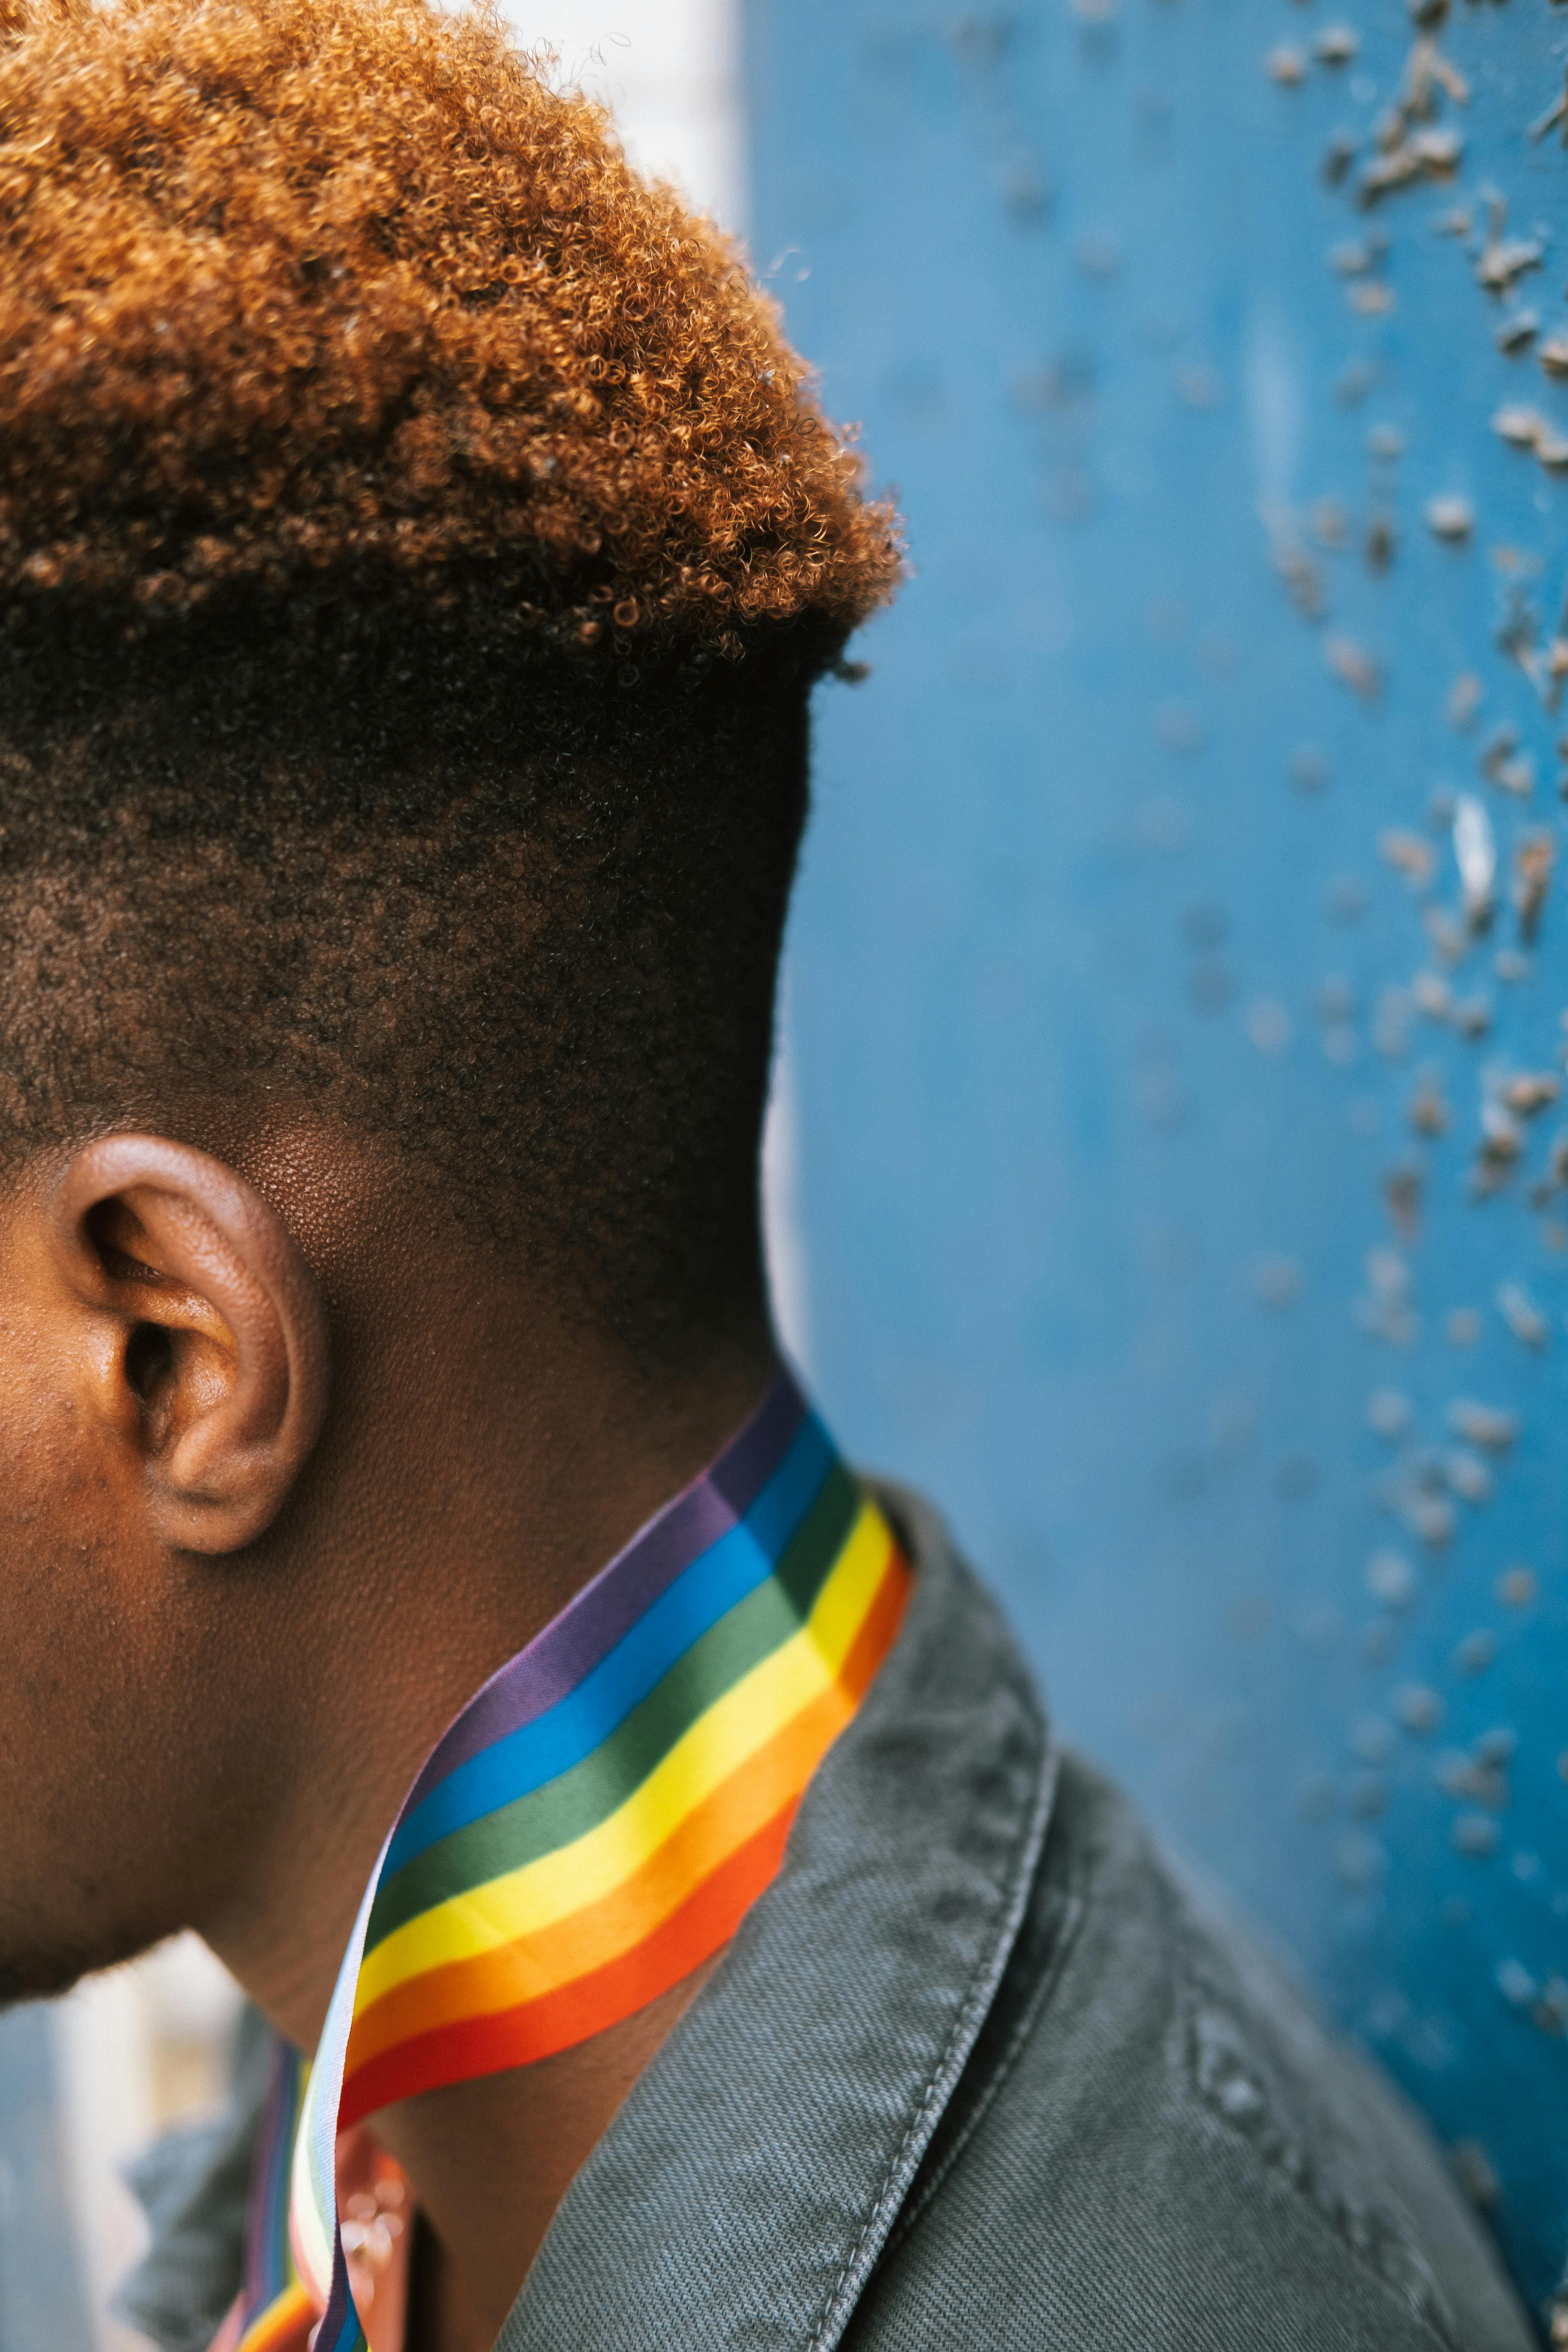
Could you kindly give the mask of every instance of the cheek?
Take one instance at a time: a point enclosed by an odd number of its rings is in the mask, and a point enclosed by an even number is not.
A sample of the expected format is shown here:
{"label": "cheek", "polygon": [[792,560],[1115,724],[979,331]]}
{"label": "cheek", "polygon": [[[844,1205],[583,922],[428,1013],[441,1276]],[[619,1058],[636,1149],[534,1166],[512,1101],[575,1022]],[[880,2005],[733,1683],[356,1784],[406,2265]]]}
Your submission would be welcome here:
{"label": "cheek", "polygon": [[106,1965],[188,1923],[207,1874],[241,1867],[257,1772],[272,1719],[247,1719],[243,1699],[259,1644],[245,1601],[265,1615],[268,1581],[163,1550],[151,1529],[133,1402],[120,1426],[112,1412],[121,1379],[109,1328],[52,1314],[49,1287],[0,1214],[0,2004],[23,1990],[55,1990],[86,1968]]}
{"label": "cheek", "polygon": [[148,1638],[137,1596],[151,1590],[150,1563],[136,1559],[135,1526],[109,1466],[92,1460],[71,1405],[32,1397],[22,1403],[9,1384],[0,1402],[0,1817],[8,1822],[4,1869],[37,1880],[53,1869],[98,1878],[101,1871],[94,1851],[115,1832],[115,1814],[132,1801],[146,1801],[145,1768],[156,1732],[141,1654]]}
{"label": "cheek", "polygon": [[37,1543],[30,1552],[31,1575],[8,1591],[0,1616],[0,1814],[6,1826],[0,1850],[0,2000],[62,1990],[84,1973],[126,1959],[189,1923],[189,1802],[175,1722],[150,1701],[145,1676],[89,1548],[69,1539],[52,1551]]}
{"label": "cheek", "polygon": [[22,1400],[9,1382],[0,1399],[0,1617],[28,1654],[58,1633],[69,1644],[89,1633],[80,1614],[85,1604],[107,1597],[106,1569],[121,1553],[132,1527],[110,1463],[94,1458],[90,1437],[72,1400],[31,1395]]}
{"label": "cheek", "polygon": [[17,1727],[23,1738],[6,1742],[6,1764],[47,1783],[74,1754],[80,1760],[105,1685],[113,1685],[114,1624],[124,1616],[113,1587],[113,1520],[100,1486],[65,1449],[16,1444],[13,1431],[0,1444],[0,1717]]}
{"label": "cheek", "polygon": [[174,1710],[159,1703],[157,1661],[167,1683],[182,1653],[166,1571],[147,1534],[137,1452],[103,1417],[105,1333],[65,1314],[38,1255],[0,1220],[0,1999],[18,1985],[43,1989],[142,1941],[143,1916],[162,1900],[163,1845],[178,1813],[171,1778],[179,1767]]}

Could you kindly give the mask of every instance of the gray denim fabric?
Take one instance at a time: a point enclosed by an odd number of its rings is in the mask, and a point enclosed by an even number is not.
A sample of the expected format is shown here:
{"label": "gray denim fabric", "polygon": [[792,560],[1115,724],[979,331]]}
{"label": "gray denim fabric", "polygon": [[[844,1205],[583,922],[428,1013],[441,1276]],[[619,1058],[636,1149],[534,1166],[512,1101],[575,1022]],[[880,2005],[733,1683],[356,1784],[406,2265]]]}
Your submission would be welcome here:
{"label": "gray denim fabric", "polygon": [[913,1496],[882,1489],[918,1568],[906,1625],[861,1710],[808,1789],[782,1872],[573,2183],[500,2336],[503,2352],[1526,2352],[1532,2336],[1486,2242],[1422,2128],[1384,2083],[1327,2036],[1281,1973],[1161,1856],[1117,1792],[1052,1742],[1026,1666],[994,1606],[958,1559],[938,1518]]}

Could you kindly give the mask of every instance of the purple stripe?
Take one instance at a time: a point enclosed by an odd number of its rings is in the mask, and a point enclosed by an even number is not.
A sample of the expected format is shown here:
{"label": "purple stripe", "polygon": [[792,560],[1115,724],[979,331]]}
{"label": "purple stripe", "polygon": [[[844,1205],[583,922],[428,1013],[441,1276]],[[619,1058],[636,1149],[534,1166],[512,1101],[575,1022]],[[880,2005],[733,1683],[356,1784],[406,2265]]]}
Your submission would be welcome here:
{"label": "purple stripe", "polygon": [[339,2234],[335,2247],[333,2274],[327,2308],[311,2340],[318,2352],[355,2352],[367,2342],[348,2283],[346,2262]]}
{"label": "purple stripe", "polygon": [[294,2057],[279,2036],[274,2042],[262,2125],[258,2138],[247,2237],[245,2326],[248,2326],[287,2282],[278,2276],[277,2252],[279,2231],[279,2171],[280,2143],[285,2139],[293,2111]]}
{"label": "purple stripe", "polygon": [[452,1769],[547,1711],[590,1673],[678,1577],[737,1523],[781,1462],[805,1412],[804,1402],[788,1371],[781,1365],[763,1402],[716,1461],[660,1510],[527,1646],[497,1672],[443,1735],[422,1769],[399,1815],[400,1822]]}

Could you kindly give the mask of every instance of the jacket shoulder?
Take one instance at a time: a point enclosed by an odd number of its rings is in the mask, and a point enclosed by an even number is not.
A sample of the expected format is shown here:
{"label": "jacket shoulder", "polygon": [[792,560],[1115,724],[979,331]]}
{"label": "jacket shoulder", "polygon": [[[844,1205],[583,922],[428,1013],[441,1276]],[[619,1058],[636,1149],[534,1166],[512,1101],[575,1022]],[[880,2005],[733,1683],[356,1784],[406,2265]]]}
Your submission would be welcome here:
{"label": "jacket shoulder", "polygon": [[1420,2125],[1391,2088],[1327,2033],[1284,1973],[1162,1856],[1124,1800],[1094,1771],[1065,1757],[1050,1835],[1007,1975],[845,2340],[858,2352],[914,2352],[962,2343],[972,2352],[1059,2342],[1079,2351],[1319,2352],[1528,2352],[1532,2338],[1483,2236]]}

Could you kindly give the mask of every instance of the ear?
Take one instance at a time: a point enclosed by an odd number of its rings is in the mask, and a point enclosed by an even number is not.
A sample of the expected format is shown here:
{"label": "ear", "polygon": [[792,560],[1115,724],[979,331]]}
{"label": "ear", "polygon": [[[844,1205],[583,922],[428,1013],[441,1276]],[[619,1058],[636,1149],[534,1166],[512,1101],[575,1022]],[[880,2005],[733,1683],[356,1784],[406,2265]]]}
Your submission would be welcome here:
{"label": "ear", "polygon": [[72,1160],[53,1191],[51,1235],[57,1262],[75,1298],[91,1312],[88,1389],[116,1436],[137,1450],[157,1537],[169,1547],[214,1554],[238,1549],[271,1524],[313,1447],[325,1413],[329,1382],[326,1318],[317,1284],[300,1251],[275,1213],[237,1172],[205,1153],[161,1138],[119,1134],[91,1143]]}

